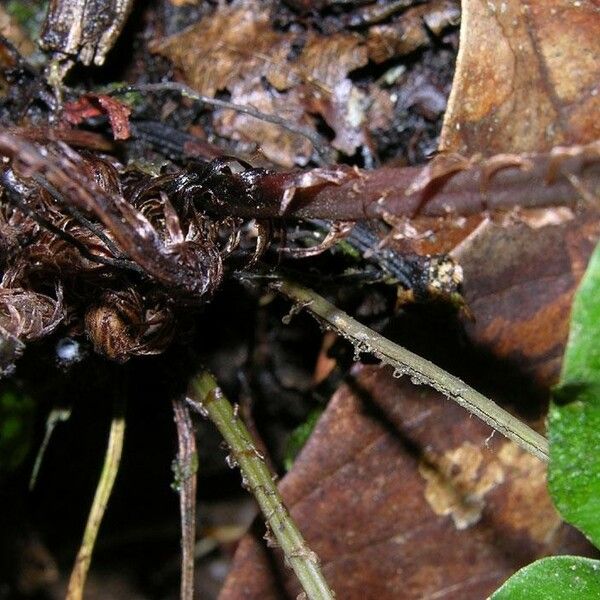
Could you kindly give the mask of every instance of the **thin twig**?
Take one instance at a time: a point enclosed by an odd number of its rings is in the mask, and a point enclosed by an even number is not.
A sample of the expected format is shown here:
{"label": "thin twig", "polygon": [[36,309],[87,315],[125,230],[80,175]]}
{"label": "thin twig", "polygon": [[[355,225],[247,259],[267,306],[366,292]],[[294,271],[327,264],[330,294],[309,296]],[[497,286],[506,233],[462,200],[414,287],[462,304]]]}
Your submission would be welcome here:
{"label": "thin twig", "polygon": [[109,437],[102,470],[86,525],[83,537],[70,578],[66,596],[66,600],[83,600],[83,594],[86,580],[97,535],[114,485],[120,462],[124,440],[125,424],[125,396],[120,394],[115,400]]}
{"label": "thin twig", "polygon": [[333,600],[334,596],[321,572],[317,555],[308,547],[301,534],[284,505],[273,478],[262,457],[256,448],[250,434],[219,387],[213,376],[205,370],[192,379],[188,393],[188,402],[199,412],[212,420],[231,449],[232,455],[230,461],[234,460],[239,465],[244,483],[253,494],[261,509],[269,527],[283,551],[286,561],[295,572],[309,600]]}
{"label": "thin twig", "polygon": [[36,457],[30,478],[29,485],[30,492],[35,486],[40,468],[47,448],[55,428],[58,423],[63,422],[69,419],[71,415],[71,408],[54,408],[50,413],[46,421],[46,425],[44,437],[41,444]]}
{"label": "thin twig", "polygon": [[34,173],[31,177],[35,182],[49,193],[56,201],[60,203],[69,214],[81,225],[87,229],[101,241],[112,254],[116,258],[126,260],[126,257],[122,252],[107,235],[101,225],[91,221],[77,208],[69,204],[61,193],[53,186],[44,179],[41,175]]}
{"label": "thin twig", "polygon": [[324,162],[332,163],[332,152],[323,138],[313,129],[295,123],[275,114],[265,113],[252,107],[238,104],[200,94],[187,85],[179,82],[161,82],[122,87],[107,92],[108,95],[120,95],[132,92],[141,92],[154,91],[158,92],[171,91],[179,92],[182,96],[187,97],[207,105],[228,109],[251,116],[258,119],[275,124],[291,132],[302,136],[309,140]]}
{"label": "thin twig", "polygon": [[196,443],[193,427],[188,407],[180,398],[173,401],[174,417],[177,429],[178,439],[178,453],[175,477],[175,484],[178,489],[180,497],[181,528],[182,536],[181,581],[180,596],[181,600],[193,600],[196,517],[197,460]]}
{"label": "thin twig", "polygon": [[22,212],[31,218],[39,225],[51,233],[75,247],[83,257],[93,262],[107,266],[128,269],[142,274],[143,272],[138,265],[127,259],[105,257],[98,255],[92,253],[85,244],[65,230],[60,228],[49,220],[40,215],[21,198],[21,194],[17,187],[13,185],[5,174],[1,179],[8,200]]}
{"label": "thin twig", "polygon": [[288,280],[283,280],[271,285],[299,306],[308,310],[351,342],[361,352],[369,352],[401,373],[409,376],[416,382],[429,385],[453,400],[473,414],[535,456],[544,461],[548,461],[548,442],[544,437],[489,399],[459,379],[427,360],[396,344],[360,323],[313,291]]}

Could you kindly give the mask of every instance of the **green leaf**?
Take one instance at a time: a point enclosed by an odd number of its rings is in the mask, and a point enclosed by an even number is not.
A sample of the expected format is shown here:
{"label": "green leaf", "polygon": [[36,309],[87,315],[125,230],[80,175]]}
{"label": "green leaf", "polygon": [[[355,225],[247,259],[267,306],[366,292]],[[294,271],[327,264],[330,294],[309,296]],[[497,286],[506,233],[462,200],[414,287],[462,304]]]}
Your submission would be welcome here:
{"label": "green leaf", "polygon": [[31,399],[12,390],[5,390],[0,393],[0,472],[13,470],[18,467],[26,456],[30,448],[33,431],[34,404]]}
{"label": "green leaf", "polygon": [[[549,415],[550,431],[550,463],[548,481],[553,500],[562,517],[582,531],[596,546],[600,546],[600,455],[598,451],[600,426],[600,383],[579,388],[574,395],[575,399],[561,406],[554,402],[551,407]],[[560,388],[560,397],[563,397],[566,387]]]}
{"label": "green leaf", "polygon": [[600,439],[600,244],[594,252],[574,300],[569,337],[563,362],[560,384],[554,391],[548,419],[550,444],[549,487],[553,500],[564,519],[578,528],[596,545],[600,547]]}
{"label": "green leaf", "polygon": [[319,418],[323,411],[319,408],[312,411],[308,416],[305,422],[300,425],[290,433],[285,446],[284,453],[284,466],[287,471],[291,469],[296,458],[310,436]]}
{"label": "green leaf", "polygon": [[600,243],[594,251],[574,299],[573,304],[569,336],[563,362],[560,385],[600,383]]}
{"label": "green leaf", "polygon": [[523,568],[504,583],[489,599],[493,600],[595,600],[600,598],[600,561],[581,557],[567,556],[558,556],[541,559]]}

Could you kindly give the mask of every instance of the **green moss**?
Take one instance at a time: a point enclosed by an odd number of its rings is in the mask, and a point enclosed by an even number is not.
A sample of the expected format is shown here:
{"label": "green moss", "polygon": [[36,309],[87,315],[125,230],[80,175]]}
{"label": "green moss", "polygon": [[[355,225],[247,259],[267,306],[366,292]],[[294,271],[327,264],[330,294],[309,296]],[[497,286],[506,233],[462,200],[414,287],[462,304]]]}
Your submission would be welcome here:
{"label": "green moss", "polygon": [[13,470],[19,466],[27,455],[31,446],[33,430],[34,403],[29,397],[19,394],[12,390],[6,390],[0,394],[0,471],[8,471]]}
{"label": "green moss", "polygon": [[45,0],[9,0],[5,6],[7,12],[27,33],[32,40],[36,40],[40,35],[41,27],[47,11],[48,2]]}
{"label": "green moss", "polygon": [[286,443],[284,454],[284,468],[289,471],[292,467],[297,456],[304,446],[311,434],[318,420],[322,413],[322,409],[315,409],[310,413],[305,422],[300,425],[290,433]]}

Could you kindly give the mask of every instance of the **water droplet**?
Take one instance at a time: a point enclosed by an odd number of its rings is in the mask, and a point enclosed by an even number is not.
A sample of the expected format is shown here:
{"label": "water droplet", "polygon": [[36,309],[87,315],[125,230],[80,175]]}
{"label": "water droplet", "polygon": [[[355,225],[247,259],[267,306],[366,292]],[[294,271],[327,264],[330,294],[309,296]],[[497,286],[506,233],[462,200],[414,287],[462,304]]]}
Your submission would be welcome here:
{"label": "water droplet", "polygon": [[358,342],[354,344],[354,351],[353,358],[354,362],[359,362],[360,360],[360,355],[364,353],[368,353],[371,351],[370,350],[369,346],[365,343],[361,342]]}
{"label": "water droplet", "polygon": [[228,467],[232,469],[236,468],[238,465],[238,463],[236,459],[233,454],[228,454],[225,460]]}
{"label": "water droplet", "polygon": [[173,460],[171,464],[171,469],[173,473],[173,480],[171,484],[171,488],[178,493],[181,489],[182,484],[182,480],[183,480],[180,466],[179,461]]}
{"label": "water droplet", "polygon": [[81,361],[85,358],[86,353],[83,349],[78,341],[72,338],[66,337],[59,340],[56,346],[56,351],[57,361],[60,367],[65,368]]}
{"label": "water droplet", "polygon": [[422,383],[421,379],[417,376],[414,375],[410,377],[410,380],[413,385],[421,385]]}
{"label": "water droplet", "polygon": [[406,370],[402,368],[398,368],[398,367],[394,369],[393,373],[393,377],[397,379],[399,379],[406,374]]}

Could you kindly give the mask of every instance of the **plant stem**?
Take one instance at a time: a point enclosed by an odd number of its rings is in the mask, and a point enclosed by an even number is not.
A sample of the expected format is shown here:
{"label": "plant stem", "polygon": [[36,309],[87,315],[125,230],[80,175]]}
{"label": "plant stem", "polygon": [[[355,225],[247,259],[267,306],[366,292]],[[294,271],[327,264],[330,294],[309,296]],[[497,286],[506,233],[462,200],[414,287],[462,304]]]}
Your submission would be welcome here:
{"label": "plant stem", "polygon": [[196,441],[188,407],[181,399],[173,400],[174,418],[177,427],[178,443],[178,455],[175,470],[175,484],[179,490],[182,539],[181,585],[180,596],[181,600],[193,600],[194,578],[196,515],[197,463]]}
{"label": "plant stem", "polygon": [[391,366],[419,383],[427,384],[445,395],[532,454],[547,463],[549,449],[547,439],[489,399],[462,381],[431,362],[398,345],[360,323],[313,291],[289,280],[283,280],[271,285],[277,290],[292,300],[299,306],[306,309],[355,345],[359,351],[372,353],[384,363]]}
{"label": "plant stem", "polygon": [[309,600],[333,600],[334,596],[321,572],[317,555],[308,547],[301,534],[284,505],[273,478],[262,457],[256,448],[250,434],[211,374],[205,371],[192,379],[188,393],[188,402],[203,415],[211,419],[231,449],[233,457],[241,469],[243,481],[255,497],[272,532],[283,550],[286,562],[295,572]]}
{"label": "plant stem", "polygon": [[66,595],[66,600],[82,600],[84,588],[97,535],[111,494],[118,470],[123,447],[125,427],[125,403],[123,394],[115,399],[109,437],[102,470],[96,489],[95,494],[86,525],[83,537],[70,578]]}
{"label": "plant stem", "polygon": [[55,428],[58,423],[68,420],[71,415],[71,408],[56,408],[51,410],[46,422],[46,428],[43,440],[37,453],[29,483],[29,490],[32,491],[36,483],[39,471],[47,448]]}

